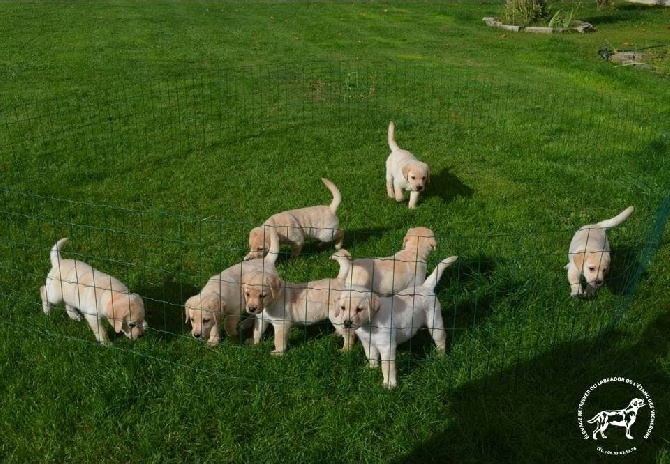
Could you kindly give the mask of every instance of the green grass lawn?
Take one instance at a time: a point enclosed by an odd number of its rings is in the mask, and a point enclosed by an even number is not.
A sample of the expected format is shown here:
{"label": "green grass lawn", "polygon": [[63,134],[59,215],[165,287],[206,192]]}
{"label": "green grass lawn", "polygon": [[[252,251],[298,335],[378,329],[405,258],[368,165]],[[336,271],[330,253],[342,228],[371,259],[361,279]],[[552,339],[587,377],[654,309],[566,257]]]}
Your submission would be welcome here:
{"label": "green grass lawn", "polygon": [[[666,72],[617,66],[600,59],[597,50],[647,47],[667,43],[670,9],[622,3],[603,11],[582,3],[579,16],[599,29],[590,35],[516,34],[485,27],[480,18],[498,14],[501,3],[457,2],[248,2],[12,2],[0,4],[3,45],[0,50],[0,174],[4,182],[0,210],[0,341],[0,459],[4,462],[553,462],[670,462],[669,408],[670,248],[663,234],[670,206],[670,91]],[[399,387],[390,392],[381,387],[381,372],[368,369],[360,346],[344,355],[329,323],[293,329],[287,355],[271,358],[271,333],[255,348],[225,337],[215,350],[192,338],[183,319],[183,303],[213,275],[243,258],[248,230],[277,211],[331,202],[320,177],[329,177],[344,197],[338,215],[345,232],[345,247],[356,257],[391,255],[410,226],[430,226],[439,242],[428,269],[446,256],[459,255],[437,288],[449,336],[446,358],[438,357],[424,331],[398,350]],[[151,330],[136,343],[115,336],[112,347],[99,347],[87,325],[69,320],[60,306],[44,317],[38,293],[49,267],[48,249],[63,236],[71,237],[62,255],[83,259],[124,281],[144,298]],[[637,381],[650,393],[657,415],[651,436],[640,438],[652,408],[641,408],[632,443],[618,426],[609,428],[608,449],[638,448],[628,456],[606,456],[581,435],[577,419],[579,402],[591,384],[614,375]],[[632,203],[635,213],[609,234],[614,259],[607,286],[591,301],[571,300],[564,267],[570,238],[580,226],[614,216]],[[431,182],[416,211],[385,197],[386,126],[393,118],[398,142],[431,166]],[[338,272],[329,248],[310,244],[297,260],[280,259],[279,271],[289,283],[333,276]],[[622,408],[631,398],[614,389],[590,409]]]}

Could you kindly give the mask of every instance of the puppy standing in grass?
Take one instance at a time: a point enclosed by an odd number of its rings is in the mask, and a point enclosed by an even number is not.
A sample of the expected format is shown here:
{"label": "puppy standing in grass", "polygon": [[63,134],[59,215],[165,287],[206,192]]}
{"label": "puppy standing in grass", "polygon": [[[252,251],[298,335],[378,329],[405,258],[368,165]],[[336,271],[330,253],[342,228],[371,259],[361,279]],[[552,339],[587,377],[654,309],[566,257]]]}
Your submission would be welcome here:
{"label": "puppy standing in grass", "polygon": [[241,282],[243,273],[247,271],[257,271],[263,275],[278,276],[275,264],[279,250],[279,239],[272,229],[268,231],[270,242],[269,254],[263,259],[254,259],[234,265],[226,269],[219,274],[211,277],[199,293],[189,298],[184,305],[186,322],[191,324],[191,335],[197,339],[208,339],[207,343],[208,347],[214,347],[218,345],[220,340],[220,331],[219,326],[221,319],[225,317],[224,325],[226,333],[231,338],[238,334],[237,328],[244,306]]}
{"label": "puppy standing in grass", "polygon": [[100,344],[110,344],[110,342],[102,322],[105,318],[111,323],[117,333],[121,332],[127,337],[134,340],[141,336],[147,328],[144,305],[140,296],[129,292],[128,288],[117,279],[100,271],[81,261],[61,258],[60,250],[69,239],[63,238],[52,247],[50,254],[51,269],[46,278],[46,284],[40,288],[43,312],[48,315],[51,309],[51,305],[63,303],[70,319],[79,321],[82,313]]}
{"label": "puppy standing in grass", "polygon": [[287,348],[290,328],[293,324],[309,325],[330,318],[339,334],[345,338],[343,351],[350,349],[355,340],[355,333],[341,324],[337,324],[334,318],[336,304],[341,292],[346,289],[345,281],[350,268],[350,254],[345,250],[339,250],[330,257],[340,263],[340,270],[336,279],[329,278],[297,284],[283,282],[279,275],[271,275],[254,272],[245,273],[243,287],[247,311],[256,315],[253,339],[253,344],[258,344],[269,323],[274,327],[274,355],[283,355]]}
{"label": "puppy standing in grass", "polygon": [[394,133],[395,127],[393,121],[391,121],[388,128],[388,142],[391,152],[386,161],[386,183],[387,193],[390,198],[395,198],[399,203],[404,200],[403,190],[410,190],[410,196],[408,207],[412,209],[416,208],[420,192],[424,190],[429,178],[429,168],[427,164],[420,161],[409,151],[399,148],[396,142]]}
{"label": "puppy standing in grass", "polygon": [[378,295],[391,295],[410,286],[423,284],[427,270],[426,261],[430,253],[436,249],[437,245],[432,229],[424,227],[415,227],[408,230],[403,240],[403,248],[392,256],[380,258],[369,258],[357,259],[353,261],[350,277],[347,281],[347,284],[369,288]]}
{"label": "puppy standing in grass", "polygon": [[440,354],[444,354],[446,347],[446,339],[440,303],[433,291],[446,268],[458,259],[455,255],[441,261],[422,285],[404,290],[392,297],[380,297],[364,287],[352,287],[347,291],[341,293],[335,317],[342,321],[344,326],[354,328],[362,344],[370,366],[374,368],[378,366],[381,358],[383,385],[388,388],[394,388],[397,384],[395,361],[397,345],[407,341],[416,334],[420,327],[427,327],[431,336],[435,342]]}
{"label": "puppy standing in grass", "polygon": [[[617,226],[629,217],[634,209],[633,205],[629,207],[613,218],[601,221],[595,224],[587,225],[580,228],[573,237],[570,244],[568,257],[570,262],[566,265],[568,279],[571,289],[571,297],[593,297],[598,289],[603,284],[605,275],[608,273],[610,264],[610,246],[606,234],[606,230]],[[582,275],[586,283],[586,290],[583,289],[581,281]]]}
{"label": "puppy standing in grass", "polygon": [[321,180],[331,192],[333,197],[330,205],[321,205],[308,207],[281,212],[273,215],[264,222],[262,226],[253,228],[249,235],[249,244],[250,250],[245,259],[261,258],[267,253],[269,242],[267,231],[269,227],[275,228],[280,238],[280,243],[289,243],[291,247],[291,257],[296,257],[300,252],[306,239],[314,239],[326,243],[335,241],[335,248],[339,250],[343,244],[344,232],[339,227],[339,222],[336,213],[341,201],[341,195],[339,190],[330,180],[323,178]]}

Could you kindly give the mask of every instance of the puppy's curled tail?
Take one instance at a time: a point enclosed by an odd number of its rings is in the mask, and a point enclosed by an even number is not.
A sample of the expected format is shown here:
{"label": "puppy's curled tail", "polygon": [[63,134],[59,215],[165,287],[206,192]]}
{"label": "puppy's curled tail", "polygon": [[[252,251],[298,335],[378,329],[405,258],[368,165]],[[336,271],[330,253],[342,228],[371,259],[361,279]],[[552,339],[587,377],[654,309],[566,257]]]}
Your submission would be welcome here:
{"label": "puppy's curled tail", "polygon": [[325,178],[321,178],[322,181],[331,192],[333,198],[329,207],[332,212],[336,213],[338,208],[341,201],[341,195],[339,190],[336,185],[329,180]]}
{"label": "puppy's curled tail", "polygon": [[393,121],[390,121],[388,128],[388,142],[390,150],[393,151],[400,149],[395,140],[395,126]]}
{"label": "puppy's curled tail", "polygon": [[59,267],[60,259],[61,261],[60,251],[64,245],[68,240],[68,238],[63,238],[56,242],[56,243],[52,248],[50,252],[50,260],[52,267],[56,268]]}
{"label": "puppy's curled tail", "polygon": [[610,219],[604,220],[597,223],[597,226],[603,228],[607,229],[612,228],[617,226],[625,220],[631,215],[634,210],[634,206],[630,206],[622,212],[616,216]]}
{"label": "puppy's curled tail", "polygon": [[337,261],[340,267],[338,275],[336,278],[336,280],[344,285],[348,279],[351,269],[351,255],[346,249],[341,249],[336,251],[332,256],[331,254],[331,259]]}
{"label": "puppy's curled tail", "polygon": [[270,246],[267,254],[264,258],[265,265],[274,268],[277,258],[279,254],[279,237],[275,227],[265,227],[265,233],[270,233]]}
{"label": "puppy's curled tail", "polygon": [[424,287],[429,289],[434,290],[442,275],[445,269],[457,260],[457,256],[452,256],[441,261],[435,268],[422,285]]}

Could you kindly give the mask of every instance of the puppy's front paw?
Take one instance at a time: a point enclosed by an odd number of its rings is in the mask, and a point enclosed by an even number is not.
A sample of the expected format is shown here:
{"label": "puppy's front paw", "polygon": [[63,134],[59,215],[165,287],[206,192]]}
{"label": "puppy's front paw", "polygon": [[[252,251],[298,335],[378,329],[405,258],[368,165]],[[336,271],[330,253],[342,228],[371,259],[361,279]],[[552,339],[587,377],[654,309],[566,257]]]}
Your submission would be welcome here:
{"label": "puppy's front paw", "polygon": [[219,340],[218,338],[216,339],[211,339],[207,341],[207,347],[210,348],[214,348],[219,345]]}
{"label": "puppy's front paw", "polygon": [[395,388],[397,385],[397,383],[393,382],[384,382],[383,385],[385,388],[390,390],[391,389]]}
{"label": "puppy's front paw", "polygon": [[270,355],[280,357],[278,356],[283,356],[285,353],[284,351],[273,350]]}

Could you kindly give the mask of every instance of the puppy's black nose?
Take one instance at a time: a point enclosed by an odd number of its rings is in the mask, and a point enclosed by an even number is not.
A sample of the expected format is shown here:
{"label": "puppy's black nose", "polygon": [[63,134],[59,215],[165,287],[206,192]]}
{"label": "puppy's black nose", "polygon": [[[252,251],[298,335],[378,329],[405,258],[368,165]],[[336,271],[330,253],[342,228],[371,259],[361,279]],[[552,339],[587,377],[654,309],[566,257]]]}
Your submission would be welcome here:
{"label": "puppy's black nose", "polygon": [[421,191],[423,188],[423,186],[418,186],[416,187],[418,191]]}
{"label": "puppy's black nose", "polygon": [[201,338],[201,334],[199,333],[195,334],[193,334],[193,337],[197,339],[200,339]]}
{"label": "puppy's black nose", "polygon": [[258,309],[256,306],[249,306],[248,308],[247,306],[247,311],[253,314],[256,314]]}
{"label": "puppy's black nose", "polygon": [[343,324],[345,328],[350,329],[348,328],[352,328],[352,321],[350,320],[345,320]]}

